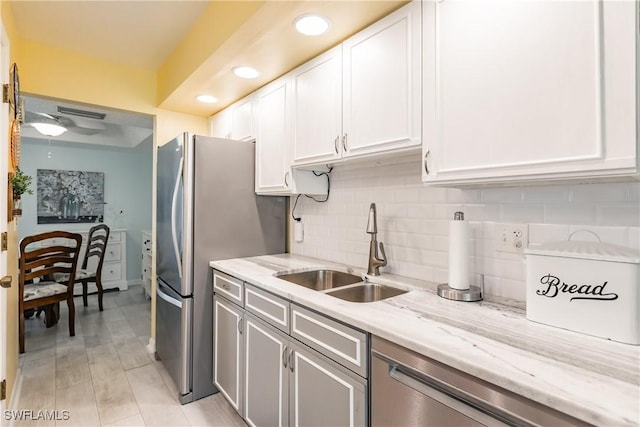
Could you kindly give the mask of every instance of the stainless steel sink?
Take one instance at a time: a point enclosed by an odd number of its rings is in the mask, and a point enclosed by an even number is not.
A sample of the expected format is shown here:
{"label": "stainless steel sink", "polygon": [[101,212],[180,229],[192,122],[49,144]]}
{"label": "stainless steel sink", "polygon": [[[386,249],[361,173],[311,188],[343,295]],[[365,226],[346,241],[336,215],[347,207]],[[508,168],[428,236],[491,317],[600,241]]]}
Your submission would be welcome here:
{"label": "stainless steel sink", "polygon": [[370,283],[363,283],[362,285],[358,285],[347,288],[326,292],[325,294],[348,301],[364,303],[382,300],[407,293],[408,291],[385,285]]}
{"label": "stainless steel sink", "polygon": [[320,291],[335,288],[352,284],[362,282],[362,277],[351,274],[333,270],[313,270],[303,272],[278,275],[276,277],[308,288]]}

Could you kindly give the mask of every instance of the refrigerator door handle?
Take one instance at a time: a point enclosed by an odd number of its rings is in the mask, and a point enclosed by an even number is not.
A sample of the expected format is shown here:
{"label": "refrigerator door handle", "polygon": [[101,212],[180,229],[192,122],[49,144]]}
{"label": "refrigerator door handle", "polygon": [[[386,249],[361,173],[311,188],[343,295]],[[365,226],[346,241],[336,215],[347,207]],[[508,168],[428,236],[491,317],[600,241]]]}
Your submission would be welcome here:
{"label": "refrigerator door handle", "polygon": [[172,297],[161,291],[161,288],[165,286],[158,282],[157,284],[156,293],[158,297],[166,302],[179,308],[182,308],[182,302]]}
{"label": "refrigerator door handle", "polygon": [[181,181],[183,168],[184,159],[185,158],[181,157],[175,182],[172,199],[171,214],[171,224],[172,238],[174,253],[178,270],[178,274],[181,279],[182,277],[182,265],[178,242],[176,222],[176,214],[178,198],[178,194],[179,186]]}

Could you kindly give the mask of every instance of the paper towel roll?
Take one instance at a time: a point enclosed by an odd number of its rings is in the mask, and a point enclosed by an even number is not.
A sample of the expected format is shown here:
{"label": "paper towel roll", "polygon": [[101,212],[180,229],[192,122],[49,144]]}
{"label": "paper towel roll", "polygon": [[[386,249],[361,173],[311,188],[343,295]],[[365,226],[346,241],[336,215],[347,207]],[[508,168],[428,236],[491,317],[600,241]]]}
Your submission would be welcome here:
{"label": "paper towel roll", "polygon": [[454,220],[449,222],[449,287],[454,289],[465,290],[469,289],[469,230],[467,221],[464,221],[462,213],[457,212]]}

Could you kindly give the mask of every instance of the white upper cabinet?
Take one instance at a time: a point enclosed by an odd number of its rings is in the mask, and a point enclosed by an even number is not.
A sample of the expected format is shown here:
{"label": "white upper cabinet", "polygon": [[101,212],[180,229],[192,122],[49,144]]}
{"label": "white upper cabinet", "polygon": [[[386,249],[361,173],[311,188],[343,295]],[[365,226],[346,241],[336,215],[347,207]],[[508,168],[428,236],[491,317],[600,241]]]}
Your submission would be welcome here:
{"label": "white upper cabinet", "polygon": [[224,138],[240,140],[248,140],[255,139],[256,134],[256,130],[254,114],[254,95],[251,94],[216,114],[210,118],[210,136]]}
{"label": "white upper cabinet", "polygon": [[423,182],[447,185],[494,183],[508,184],[532,180],[557,180],[577,178],[614,178],[638,174],[636,43],[638,39],[636,2],[562,1],[479,1],[440,1],[423,4],[423,95]]}
{"label": "white upper cabinet", "polygon": [[256,95],[257,109],[257,122],[258,128],[256,144],[256,193],[282,193],[288,191],[291,173],[289,164],[290,160],[289,149],[291,145],[291,86],[289,78],[285,77],[277,80],[259,90]]}
{"label": "white upper cabinet", "polygon": [[294,115],[295,119],[294,150],[294,165],[307,163],[330,162],[340,159],[342,151],[341,145],[342,137],[342,65],[342,46],[337,46],[301,66],[292,73],[292,78],[294,82]]}
{"label": "white upper cabinet", "polygon": [[328,186],[326,178],[313,175],[313,171],[295,171],[291,170],[292,128],[292,87],[290,75],[286,75],[261,89],[255,94],[257,131],[256,146],[256,180],[255,189],[257,194],[287,195],[303,193],[304,194],[322,195],[327,194]]}
{"label": "white upper cabinet", "polygon": [[420,147],[421,140],[421,1],[414,1],[346,40],[343,44],[343,140],[344,157],[348,157],[412,147]]}
{"label": "white upper cabinet", "polygon": [[236,103],[231,108],[231,139],[242,140],[251,140],[256,138],[256,134],[254,125],[253,96],[252,94]]}
{"label": "white upper cabinet", "polygon": [[209,135],[213,137],[226,138],[231,138],[231,119],[232,121],[231,109],[227,108],[228,109],[223,110],[212,116],[209,120],[210,131]]}
{"label": "white upper cabinet", "polygon": [[345,41],[339,46],[315,58],[292,72],[294,83],[295,127],[293,161],[294,166],[321,166],[351,157],[391,152],[412,148],[419,149],[421,140],[421,1],[415,1],[401,8]]}

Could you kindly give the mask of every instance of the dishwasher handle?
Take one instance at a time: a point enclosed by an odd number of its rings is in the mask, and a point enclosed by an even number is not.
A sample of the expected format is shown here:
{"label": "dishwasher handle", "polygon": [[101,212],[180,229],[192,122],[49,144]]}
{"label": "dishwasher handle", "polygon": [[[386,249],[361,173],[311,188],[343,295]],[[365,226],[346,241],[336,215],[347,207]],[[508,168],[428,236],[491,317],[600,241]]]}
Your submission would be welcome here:
{"label": "dishwasher handle", "polygon": [[449,394],[439,390],[429,383],[427,379],[418,379],[401,371],[401,366],[389,364],[389,376],[394,380],[452,409],[484,425],[491,426],[508,426],[508,424],[503,423],[494,417],[455,397],[453,393]]}

